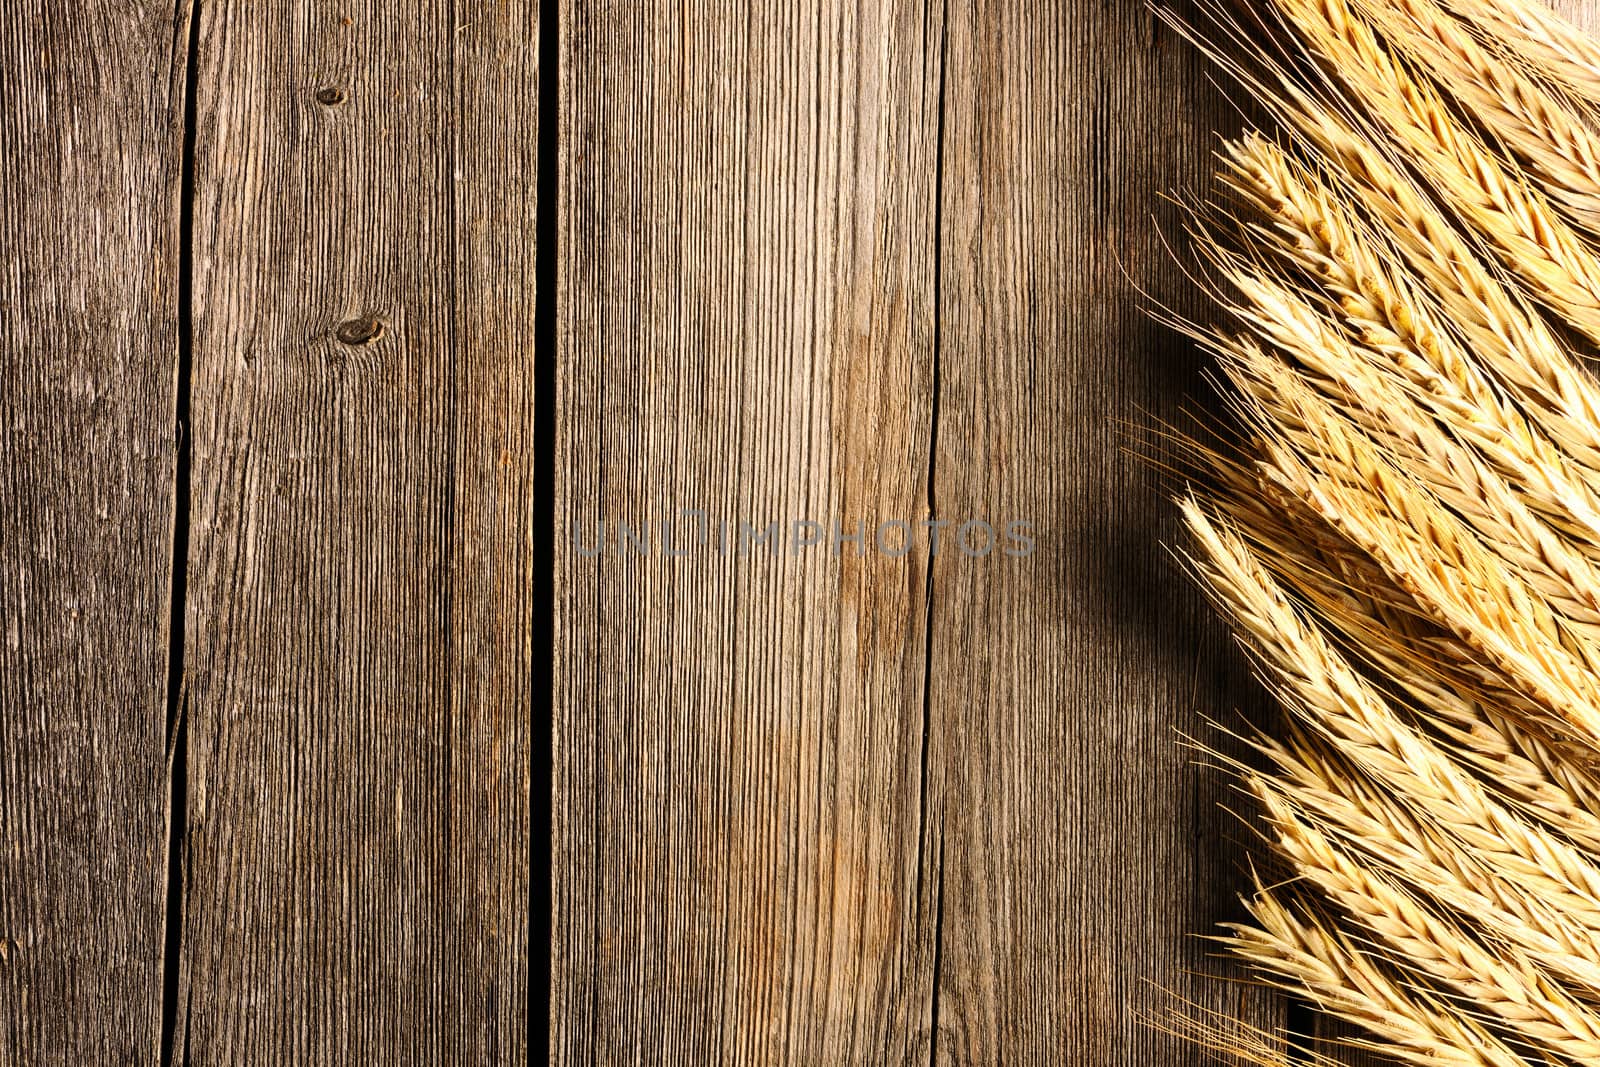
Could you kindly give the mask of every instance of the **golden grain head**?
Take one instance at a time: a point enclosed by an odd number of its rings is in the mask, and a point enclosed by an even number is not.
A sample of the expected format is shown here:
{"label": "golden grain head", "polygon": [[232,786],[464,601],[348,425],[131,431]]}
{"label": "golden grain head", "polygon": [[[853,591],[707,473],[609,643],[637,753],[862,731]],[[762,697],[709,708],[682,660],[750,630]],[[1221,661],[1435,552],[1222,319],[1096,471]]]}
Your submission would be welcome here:
{"label": "golden grain head", "polygon": [[[1193,246],[1227,316],[1221,328],[1187,327],[1217,359],[1230,422],[1217,433],[1232,446],[1194,449],[1195,478],[1179,504],[1189,535],[1182,558],[1230,619],[1285,713],[1278,725],[1242,739],[1248,759],[1218,757],[1255,799],[1255,824],[1289,879],[1245,894],[1248,916],[1217,940],[1257,975],[1360,1031],[1353,1044],[1406,1063],[1497,1066],[1600,1062],[1600,387],[1588,368],[1600,345],[1600,46],[1535,0],[1270,0],[1266,21],[1284,41],[1265,50],[1226,8],[1203,6],[1210,22],[1180,27],[1258,99],[1273,126],[1223,143],[1218,197],[1192,223]],[[1299,1063],[1281,1035],[1181,1010],[1166,1026],[1250,1064]],[[1336,1063],[1340,1049],[1329,1045],[1312,1059]]]}

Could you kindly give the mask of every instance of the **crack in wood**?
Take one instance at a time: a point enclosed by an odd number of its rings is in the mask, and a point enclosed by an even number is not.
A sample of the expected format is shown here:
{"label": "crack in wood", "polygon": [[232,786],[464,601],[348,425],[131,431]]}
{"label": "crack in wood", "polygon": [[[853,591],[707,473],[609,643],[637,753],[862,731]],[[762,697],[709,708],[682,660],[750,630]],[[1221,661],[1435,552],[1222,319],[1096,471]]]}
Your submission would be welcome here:
{"label": "crack in wood", "polygon": [[175,448],[171,581],[169,603],[167,703],[168,831],[161,1007],[160,1064],[169,1067],[175,1062],[184,908],[184,855],[187,826],[187,735],[184,657],[192,445],[190,418],[193,336],[193,222],[200,0],[191,0],[187,16],[180,199],[177,302],[178,346],[174,394]]}
{"label": "crack in wood", "polygon": [[555,517],[556,391],[558,288],[557,260],[560,138],[559,76],[561,0],[539,0],[536,210],[535,230],[534,389],[533,595],[532,654],[545,668],[533,673],[532,728],[538,740],[533,745],[530,797],[530,856],[542,853],[542,866],[530,857],[530,871],[545,870],[547,877],[530,877],[529,903],[530,946],[542,946],[545,963],[529,967],[528,1051],[543,1049],[553,1057],[550,1028],[553,896],[552,823],[555,695],[556,529]]}

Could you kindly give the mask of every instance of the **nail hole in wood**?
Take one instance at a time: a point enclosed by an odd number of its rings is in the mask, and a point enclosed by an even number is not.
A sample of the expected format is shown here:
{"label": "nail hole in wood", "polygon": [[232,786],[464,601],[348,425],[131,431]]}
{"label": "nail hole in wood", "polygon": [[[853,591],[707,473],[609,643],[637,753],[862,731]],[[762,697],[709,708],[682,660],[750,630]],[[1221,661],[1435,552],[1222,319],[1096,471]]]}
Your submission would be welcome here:
{"label": "nail hole in wood", "polygon": [[383,333],[383,323],[374,316],[365,316],[344,322],[337,328],[336,336],[339,341],[349,345],[363,345],[378,339]]}
{"label": "nail hole in wood", "polygon": [[320,104],[331,106],[343,103],[348,97],[344,90],[334,87],[325,87],[315,92],[315,98]]}

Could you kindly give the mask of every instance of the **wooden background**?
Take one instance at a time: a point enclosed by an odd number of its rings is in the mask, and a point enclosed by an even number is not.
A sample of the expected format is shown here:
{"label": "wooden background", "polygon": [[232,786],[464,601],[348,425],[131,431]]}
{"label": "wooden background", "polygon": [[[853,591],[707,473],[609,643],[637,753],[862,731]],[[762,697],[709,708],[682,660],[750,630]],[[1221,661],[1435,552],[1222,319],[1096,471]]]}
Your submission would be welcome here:
{"label": "wooden background", "polygon": [[[21,2],[0,14],[0,206],[5,250],[0,332],[0,1064],[524,1064],[616,1063],[1177,1065],[1204,1059],[1154,1026],[1175,994],[1266,1026],[1296,1025],[1297,1011],[1243,985],[1194,938],[1231,913],[1246,833],[1217,809],[1228,787],[1178,746],[1178,735],[1255,698],[1226,639],[1160,546],[1175,530],[1150,454],[1161,422],[1206,401],[1198,356],[1141,312],[1140,289],[1186,313],[1204,311],[1162,243],[1178,220],[1161,193],[1205,188],[1214,132],[1241,128],[1238,106],[1139,0],[544,4],[546,106],[541,110],[540,11],[517,0]],[[867,554],[662,554],[660,524],[688,507],[725,521],[1031,520],[1038,549],[1026,558]],[[599,522],[651,525],[656,552],[580,554]]]}

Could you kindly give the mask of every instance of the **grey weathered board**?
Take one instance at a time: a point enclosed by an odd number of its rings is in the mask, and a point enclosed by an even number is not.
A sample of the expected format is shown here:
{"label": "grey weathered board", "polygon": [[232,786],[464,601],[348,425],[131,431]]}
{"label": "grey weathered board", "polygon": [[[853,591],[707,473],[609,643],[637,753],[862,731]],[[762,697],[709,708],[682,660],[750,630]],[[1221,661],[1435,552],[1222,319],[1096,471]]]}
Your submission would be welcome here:
{"label": "grey weathered board", "polygon": [[0,754],[0,1063],[11,1065],[148,1062],[159,1044],[167,876],[167,679],[174,509],[174,386],[178,357],[178,181],[182,138],[183,34],[170,20],[92,6],[76,14],[59,4],[40,0],[9,7],[0,18],[0,210],[4,273],[0,284]]}
{"label": "grey weathered board", "polygon": [[[529,946],[533,415],[537,10],[488,2],[317,5],[199,4],[196,37],[188,4],[104,3],[11,7],[0,18],[5,107],[3,194],[7,264],[0,326],[5,462],[0,464],[0,683],[5,701],[0,751],[0,1064],[519,1063],[527,1061]],[[169,887],[168,836],[181,850]]]}

